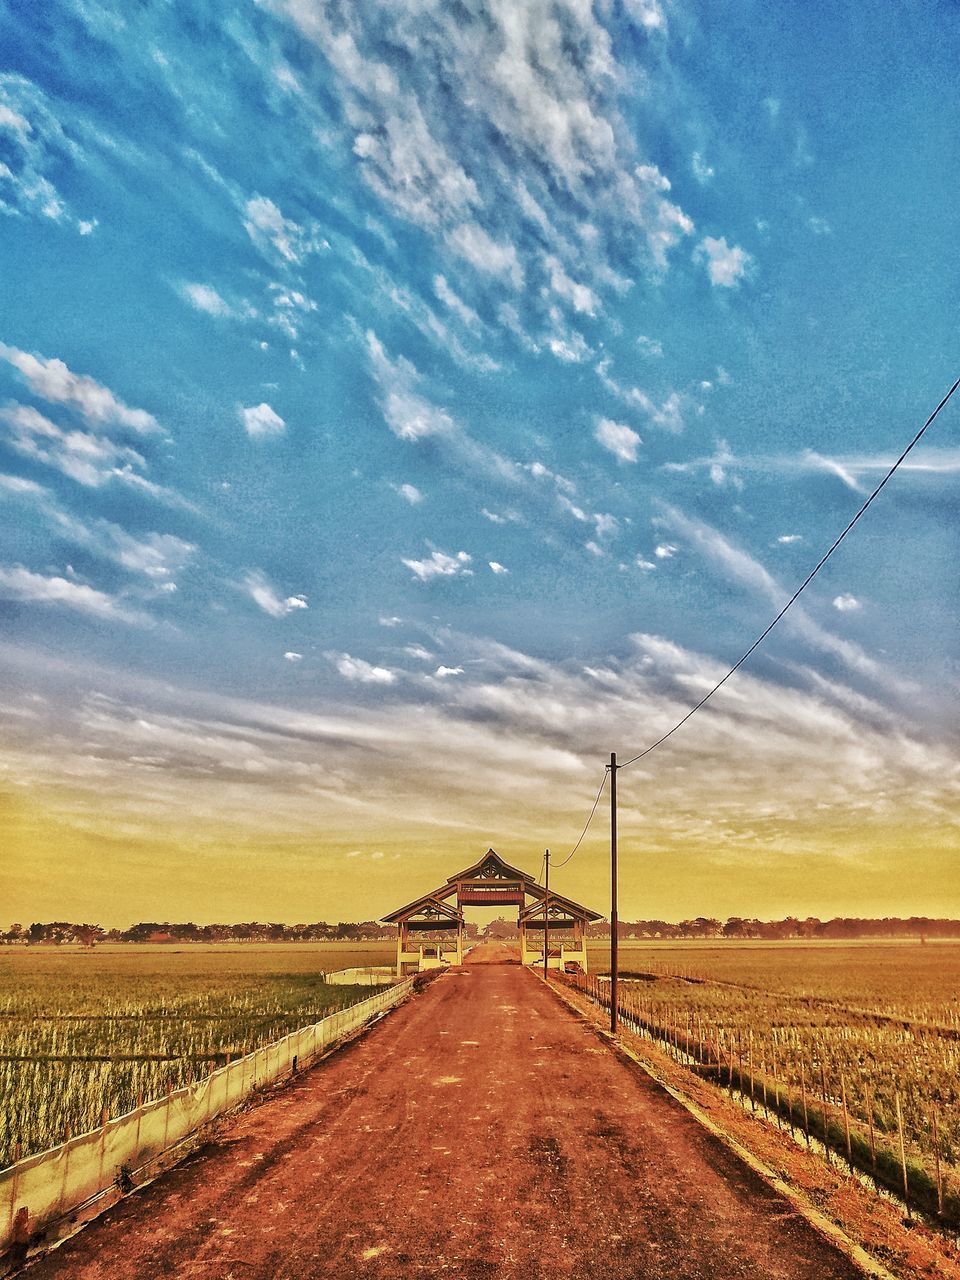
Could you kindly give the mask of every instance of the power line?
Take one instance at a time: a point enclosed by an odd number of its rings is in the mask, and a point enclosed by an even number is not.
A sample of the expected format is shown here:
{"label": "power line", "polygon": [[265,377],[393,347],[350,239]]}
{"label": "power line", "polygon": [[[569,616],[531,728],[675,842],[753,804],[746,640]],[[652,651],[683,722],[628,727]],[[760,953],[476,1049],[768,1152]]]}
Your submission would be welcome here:
{"label": "power line", "polygon": [[960,378],[958,378],[927,419],[923,425],[860,507],[856,513],[797,589],[755,641],[716,684],[666,732],[655,741],[621,765],[620,769],[629,767],[648,755],[664,743],[710,700],[715,693],[723,686],[757,649],[835,552],[880,493],[960,386]]}
{"label": "power line", "polygon": [[584,838],[596,812],[606,781],[609,770],[609,765],[605,769],[602,781],[589,816],[586,822],[579,838],[573,848],[569,853],[560,863],[551,863],[555,870],[563,867],[570,861],[579,848]]}

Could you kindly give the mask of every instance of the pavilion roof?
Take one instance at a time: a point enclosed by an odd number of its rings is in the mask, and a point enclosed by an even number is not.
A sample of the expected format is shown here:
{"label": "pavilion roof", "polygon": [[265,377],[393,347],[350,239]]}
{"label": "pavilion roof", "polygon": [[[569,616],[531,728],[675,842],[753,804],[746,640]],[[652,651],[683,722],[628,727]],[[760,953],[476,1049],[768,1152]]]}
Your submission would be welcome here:
{"label": "pavilion roof", "polygon": [[532,875],[510,865],[491,847],[478,862],[449,877],[446,884],[382,917],[383,923],[402,923],[421,913],[442,916],[454,923],[462,921],[462,912],[445,901],[454,895],[460,882],[481,880],[494,884],[498,879],[519,882],[525,894],[535,900],[531,905],[522,907],[519,914],[521,920],[535,917],[547,910],[563,910],[571,917],[587,923],[600,919],[602,914],[572,900],[540,886]]}

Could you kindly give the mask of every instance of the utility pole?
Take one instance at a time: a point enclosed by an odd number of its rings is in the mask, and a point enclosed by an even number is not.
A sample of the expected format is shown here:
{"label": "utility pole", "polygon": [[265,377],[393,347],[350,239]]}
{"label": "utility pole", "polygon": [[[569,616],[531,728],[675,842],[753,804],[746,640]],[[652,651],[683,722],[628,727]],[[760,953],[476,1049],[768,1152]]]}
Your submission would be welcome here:
{"label": "utility pole", "polygon": [[544,978],[547,979],[548,975],[549,918],[549,882],[550,860],[550,851],[546,848],[545,855],[545,882],[546,896],[545,901],[543,955]]}
{"label": "utility pole", "polygon": [[611,909],[610,918],[611,930],[610,953],[610,1025],[611,1035],[616,1037],[618,1030],[618,838],[617,799],[617,757],[614,751],[610,758],[611,804],[610,815],[611,871]]}

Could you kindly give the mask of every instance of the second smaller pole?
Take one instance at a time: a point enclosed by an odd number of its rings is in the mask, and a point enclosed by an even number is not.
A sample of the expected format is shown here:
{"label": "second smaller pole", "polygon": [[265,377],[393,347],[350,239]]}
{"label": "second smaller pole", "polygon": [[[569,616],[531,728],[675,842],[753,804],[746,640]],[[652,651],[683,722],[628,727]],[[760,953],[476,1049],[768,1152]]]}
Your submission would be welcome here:
{"label": "second smaller pole", "polygon": [[543,955],[544,978],[546,979],[548,975],[549,920],[549,882],[550,860],[550,851],[546,848],[545,855],[545,888],[547,896],[545,900]]}

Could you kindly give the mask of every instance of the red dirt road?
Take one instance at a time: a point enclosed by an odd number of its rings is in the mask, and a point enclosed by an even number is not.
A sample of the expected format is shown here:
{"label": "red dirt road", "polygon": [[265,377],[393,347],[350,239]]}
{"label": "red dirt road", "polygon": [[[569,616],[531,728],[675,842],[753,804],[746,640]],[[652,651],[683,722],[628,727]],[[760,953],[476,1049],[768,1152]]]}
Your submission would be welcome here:
{"label": "red dirt road", "polygon": [[[62,1277],[95,1280],[147,1280],[169,1276],[246,1280],[421,1280],[445,1275],[460,1280],[684,1280],[773,1277],[789,1280],[849,1280],[862,1275],[652,1081],[622,1059],[531,973],[513,965],[477,962],[442,976],[338,1054],[239,1117],[224,1135],[150,1186],[129,1197],[70,1241],[28,1269],[29,1280]],[[475,961],[503,958],[488,951]]]}

